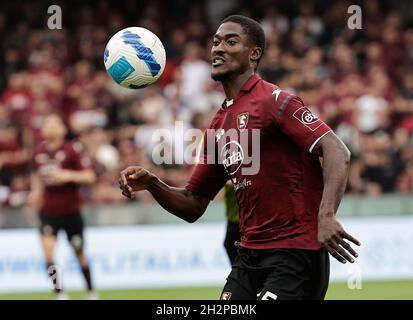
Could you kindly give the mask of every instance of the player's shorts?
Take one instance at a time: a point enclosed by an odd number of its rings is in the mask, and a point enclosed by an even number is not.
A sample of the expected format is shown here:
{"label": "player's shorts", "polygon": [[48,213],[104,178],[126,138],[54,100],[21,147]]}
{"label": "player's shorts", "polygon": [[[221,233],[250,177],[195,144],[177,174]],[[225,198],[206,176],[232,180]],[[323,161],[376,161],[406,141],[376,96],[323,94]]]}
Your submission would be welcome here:
{"label": "player's shorts", "polygon": [[84,226],[82,217],[80,213],[78,212],[61,216],[55,216],[42,212],[40,215],[40,220],[41,224],[40,229],[42,235],[52,235],[57,236],[59,230],[64,230],[71,245],[77,250],[83,249],[84,238],[83,233]]}
{"label": "player's shorts", "polygon": [[285,249],[256,250],[239,247],[238,254],[221,295],[221,300],[320,300],[324,299],[328,287],[330,266],[328,252],[324,249],[317,250]]}

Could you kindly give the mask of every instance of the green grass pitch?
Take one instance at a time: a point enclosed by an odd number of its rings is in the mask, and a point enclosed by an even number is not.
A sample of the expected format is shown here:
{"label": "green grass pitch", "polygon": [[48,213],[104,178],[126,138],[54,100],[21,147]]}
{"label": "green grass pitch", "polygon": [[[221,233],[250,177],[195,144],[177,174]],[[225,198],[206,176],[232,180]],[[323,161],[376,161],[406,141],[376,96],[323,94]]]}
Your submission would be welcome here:
{"label": "green grass pitch", "polygon": [[[331,283],[326,298],[328,300],[390,300],[394,299],[407,300],[413,300],[413,280],[401,280],[399,281],[363,282],[361,289],[349,289],[346,283]],[[106,290],[99,291],[100,299],[123,300],[131,299],[136,300],[217,300],[221,291],[221,287],[207,287],[203,288],[178,288],[156,289]],[[52,293],[21,293],[19,294],[0,294],[0,300],[36,300],[53,299]],[[84,293],[82,292],[69,292],[70,299],[84,299]]]}

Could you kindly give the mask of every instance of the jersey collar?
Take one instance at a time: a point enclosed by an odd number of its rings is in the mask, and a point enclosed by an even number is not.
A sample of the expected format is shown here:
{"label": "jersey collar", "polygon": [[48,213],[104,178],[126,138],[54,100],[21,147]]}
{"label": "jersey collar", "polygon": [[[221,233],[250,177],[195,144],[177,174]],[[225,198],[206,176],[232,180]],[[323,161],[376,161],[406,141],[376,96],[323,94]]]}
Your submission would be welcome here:
{"label": "jersey collar", "polygon": [[258,74],[253,74],[244,84],[240,90],[240,93],[237,94],[237,96],[230,100],[224,100],[221,107],[224,109],[226,109],[233,105],[234,102],[237,98],[241,92],[248,92],[252,90],[252,89],[261,78]]}
{"label": "jersey collar", "polygon": [[258,74],[254,74],[245,82],[240,91],[245,92],[249,92],[261,78]]}

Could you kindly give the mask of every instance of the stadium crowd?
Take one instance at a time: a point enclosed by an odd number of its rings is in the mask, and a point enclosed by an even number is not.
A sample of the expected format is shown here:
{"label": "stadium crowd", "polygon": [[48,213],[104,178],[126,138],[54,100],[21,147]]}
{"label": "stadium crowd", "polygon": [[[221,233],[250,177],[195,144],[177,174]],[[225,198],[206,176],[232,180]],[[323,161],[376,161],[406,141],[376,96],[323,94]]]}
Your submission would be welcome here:
{"label": "stadium crowd", "polygon": [[[210,79],[210,59],[211,35],[221,18],[232,13],[248,15],[260,21],[267,35],[266,55],[260,63],[259,72],[263,78],[299,95],[311,109],[329,124],[346,143],[353,155],[347,193],[374,195],[390,192],[408,194],[413,192],[413,6],[407,1],[397,7],[391,2],[372,0],[359,3],[363,11],[362,30],[347,29],[348,8],[352,3],[345,1],[219,1],[126,1],[100,1],[90,5],[75,1],[55,1],[62,7],[63,29],[50,31],[47,26],[47,6],[31,2],[9,2],[0,5],[0,203],[4,206],[23,206],[30,191],[30,174],[33,149],[42,139],[39,133],[44,115],[54,111],[60,112],[69,126],[71,138],[79,138],[93,163],[99,181],[85,193],[88,202],[101,204],[127,201],[118,191],[118,175],[120,170],[131,164],[141,164],[172,185],[184,185],[191,170],[191,165],[154,165],[152,157],[152,134],[158,128],[174,128],[175,120],[183,120],[187,127],[204,129],[225,97],[220,87]],[[156,85],[140,90],[123,89],[112,81],[104,69],[103,53],[106,42],[117,31],[128,26],[143,26],[155,32],[163,42],[167,53],[167,64],[163,75]],[[137,201],[151,201],[143,192]]]}

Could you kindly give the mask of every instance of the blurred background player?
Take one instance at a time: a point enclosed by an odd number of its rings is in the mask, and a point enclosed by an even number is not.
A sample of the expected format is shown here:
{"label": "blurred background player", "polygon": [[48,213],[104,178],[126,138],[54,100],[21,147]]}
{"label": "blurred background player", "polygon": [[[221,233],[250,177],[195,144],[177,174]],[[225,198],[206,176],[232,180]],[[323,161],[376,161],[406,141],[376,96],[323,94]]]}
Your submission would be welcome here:
{"label": "blurred background player", "polygon": [[81,214],[81,201],[79,190],[81,185],[94,183],[95,179],[94,171],[90,167],[90,161],[82,155],[82,147],[80,143],[64,140],[68,130],[58,114],[51,114],[46,117],[41,131],[44,141],[38,146],[34,156],[34,171],[32,175],[32,192],[29,200],[38,207],[41,227],[42,244],[49,275],[54,281],[54,290],[56,294],[56,299],[63,300],[68,298],[61,286],[61,275],[56,272],[60,269],[54,266],[54,251],[59,230],[64,230],[77,258],[87,285],[87,299],[97,299],[97,295],[93,290],[89,265],[84,253],[83,221]]}
{"label": "blurred background player", "polygon": [[239,214],[237,202],[234,188],[232,184],[227,183],[224,187],[224,193],[225,211],[227,224],[225,237],[224,244],[225,249],[231,264],[232,265],[237,255],[237,251],[235,243],[240,242],[241,236],[239,225]]}

